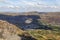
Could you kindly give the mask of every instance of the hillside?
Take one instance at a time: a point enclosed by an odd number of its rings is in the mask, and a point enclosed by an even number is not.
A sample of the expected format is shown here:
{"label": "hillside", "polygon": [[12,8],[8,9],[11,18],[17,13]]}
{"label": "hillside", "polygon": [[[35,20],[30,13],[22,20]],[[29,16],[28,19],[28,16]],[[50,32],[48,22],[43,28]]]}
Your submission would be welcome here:
{"label": "hillside", "polygon": [[[0,40],[20,40],[20,36],[19,38],[18,34],[22,34],[24,32],[22,30],[18,28],[14,25],[9,23],[6,21],[0,20]],[[12,39],[12,37],[13,37],[13,38]]]}
{"label": "hillside", "polygon": [[49,12],[51,13],[41,14],[41,19],[45,24],[48,23],[46,24],[56,25],[60,25],[60,12],[54,12],[56,13],[53,12]]}
{"label": "hillside", "polygon": [[30,40],[30,39],[34,40],[36,39],[29,35],[31,34],[28,34],[28,32],[22,30],[16,26],[7,22],[7,21],[0,20],[0,40]]}
{"label": "hillside", "polygon": [[29,34],[38,40],[60,40],[60,31],[47,30],[42,29],[39,29],[35,30],[27,30]]}
{"label": "hillside", "polygon": [[[31,40],[29,39],[34,40],[41,40],[39,39],[44,40],[59,40],[60,36],[60,12],[48,12],[50,13],[46,12],[48,13],[44,12],[30,12],[16,13],[10,13],[6,12],[4,13],[0,13],[0,40],[4,39],[5,40],[5,39],[8,40],[8,37],[10,40],[14,40],[11,38],[10,37],[14,37],[14,39],[15,40],[15,36],[16,38],[16,40],[21,40],[19,39],[24,40]],[[4,36],[3,37],[3,35],[4,35]]]}

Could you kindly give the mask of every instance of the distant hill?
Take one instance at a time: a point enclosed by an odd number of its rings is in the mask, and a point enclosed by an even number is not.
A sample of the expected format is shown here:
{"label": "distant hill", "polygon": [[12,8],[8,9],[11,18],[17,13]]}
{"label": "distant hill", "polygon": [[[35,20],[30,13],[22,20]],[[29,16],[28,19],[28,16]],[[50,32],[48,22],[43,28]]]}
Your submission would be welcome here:
{"label": "distant hill", "polygon": [[41,14],[40,16],[42,21],[49,24],[56,25],[60,25],[60,12],[49,12],[51,13]]}

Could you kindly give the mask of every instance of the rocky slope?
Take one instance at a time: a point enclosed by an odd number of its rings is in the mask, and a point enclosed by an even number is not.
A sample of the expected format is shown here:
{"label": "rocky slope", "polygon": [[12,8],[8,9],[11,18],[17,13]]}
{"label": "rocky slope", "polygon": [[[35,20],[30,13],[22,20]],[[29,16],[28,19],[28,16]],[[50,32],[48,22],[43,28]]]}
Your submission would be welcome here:
{"label": "rocky slope", "polygon": [[37,40],[31,36],[30,35],[28,32],[22,30],[15,25],[12,24],[6,21],[2,20],[0,20],[0,40]]}
{"label": "rocky slope", "polygon": [[22,34],[24,32],[18,28],[14,25],[9,23],[6,21],[0,20],[0,40],[21,40],[21,37],[18,36],[18,34]]}

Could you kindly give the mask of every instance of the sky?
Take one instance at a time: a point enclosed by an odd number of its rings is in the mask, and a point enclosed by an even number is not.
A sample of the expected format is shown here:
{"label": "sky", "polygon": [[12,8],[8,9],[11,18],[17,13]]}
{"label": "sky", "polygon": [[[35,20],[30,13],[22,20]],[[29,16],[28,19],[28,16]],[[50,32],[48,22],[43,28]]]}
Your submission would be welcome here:
{"label": "sky", "polygon": [[0,12],[24,12],[33,11],[46,12],[60,12],[60,0],[0,0]]}

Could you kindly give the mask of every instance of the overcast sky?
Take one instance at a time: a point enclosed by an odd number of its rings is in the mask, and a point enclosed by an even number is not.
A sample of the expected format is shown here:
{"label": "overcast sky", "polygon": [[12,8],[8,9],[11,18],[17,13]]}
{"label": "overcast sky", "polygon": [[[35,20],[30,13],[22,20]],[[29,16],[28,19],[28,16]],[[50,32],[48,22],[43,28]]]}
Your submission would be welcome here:
{"label": "overcast sky", "polygon": [[60,12],[60,0],[0,0],[0,12],[22,12],[29,11],[33,11],[46,12]]}

